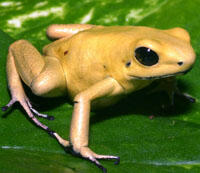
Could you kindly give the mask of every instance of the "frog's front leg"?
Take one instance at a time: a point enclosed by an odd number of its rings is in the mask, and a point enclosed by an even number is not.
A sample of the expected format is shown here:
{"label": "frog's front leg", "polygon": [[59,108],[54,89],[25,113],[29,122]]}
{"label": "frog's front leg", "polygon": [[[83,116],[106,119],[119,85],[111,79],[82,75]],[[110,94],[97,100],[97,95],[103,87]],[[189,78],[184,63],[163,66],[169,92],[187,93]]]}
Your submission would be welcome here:
{"label": "frog's front leg", "polygon": [[186,93],[182,93],[178,87],[177,85],[177,81],[176,77],[170,77],[168,78],[162,79],[161,84],[162,85],[161,88],[163,86],[164,91],[166,91],[168,95],[170,100],[170,103],[173,107],[174,103],[174,96],[177,95],[178,95],[184,98],[190,102],[193,103],[195,102],[195,98],[194,98],[188,94]]}
{"label": "frog's front leg", "polygon": [[157,87],[152,90],[152,92],[161,91],[165,91],[167,94],[169,98],[169,102],[171,104],[168,106],[164,106],[165,109],[165,107],[174,106],[174,96],[177,95],[178,95],[186,99],[190,102],[193,103],[195,102],[195,98],[194,98],[188,94],[186,93],[182,93],[178,87],[177,85],[177,81],[176,77],[167,77],[169,78],[165,78],[158,80],[158,84]]}
{"label": "frog's front leg", "polygon": [[116,163],[120,162],[119,161],[119,157],[115,156],[99,155],[95,153],[89,148],[88,147],[89,126],[89,122],[90,110],[91,102],[96,99],[102,97],[106,97],[110,95],[112,95],[117,91],[122,90],[121,86],[119,85],[117,81],[110,77],[107,78],[97,83],[86,90],[80,93],[75,97],[74,102],[74,109],[71,123],[70,138],[70,143],[72,147],[74,152],[81,155],[83,157],[93,162],[105,172],[106,172],[106,169],[96,160],[99,159],[117,159]]}
{"label": "frog's front leg", "polygon": [[64,93],[66,89],[65,78],[63,73],[62,68],[58,60],[54,57],[46,56],[42,56],[28,41],[20,40],[15,42],[9,47],[9,51],[7,59],[7,72],[8,86],[11,93],[11,101],[5,106],[1,109],[4,111],[10,107],[16,102],[19,102],[24,109],[28,115],[36,125],[47,131],[50,135],[54,137],[62,144],[67,146],[69,143],[61,138],[58,134],[49,129],[46,125],[42,124],[34,115],[35,114],[39,116],[43,116],[48,118],[49,116],[38,113],[32,106],[24,91],[23,86],[21,80],[23,80],[26,85],[30,87],[34,94],[42,96],[47,96],[49,97],[58,96]]}

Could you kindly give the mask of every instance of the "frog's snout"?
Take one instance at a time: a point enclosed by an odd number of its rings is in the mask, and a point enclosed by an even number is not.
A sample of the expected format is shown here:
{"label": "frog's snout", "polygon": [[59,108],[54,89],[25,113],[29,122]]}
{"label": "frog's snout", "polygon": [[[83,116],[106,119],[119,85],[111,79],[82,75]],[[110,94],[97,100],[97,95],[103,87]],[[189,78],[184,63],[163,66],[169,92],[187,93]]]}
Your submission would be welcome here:
{"label": "frog's snout", "polygon": [[178,70],[183,72],[188,71],[186,72],[191,71],[189,70],[193,67],[194,61],[180,60],[177,62],[177,68],[180,69]]}
{"label": "frog's snout", "polygon": [[180,54],[174,54],[172,57],[174,65],[176,64],[176,69],[177,67],[180,71],[184,71],[191,68],[195,62],[196,56],[194,51],[192,47],[189,49],[190,48],[186,49],[189,50],[184,52],[178,51],[182,53]]}
{"label": "frog's snout", "polygon": [[180,71],[184,72],[182,73],[185,74],[191,70],[194,64],[195,60],[195,53],[192,57],[191,55],[189,58],[180,59],[176,61],[178,62],[175,63],[177,63],[177,67],[179,70]]}

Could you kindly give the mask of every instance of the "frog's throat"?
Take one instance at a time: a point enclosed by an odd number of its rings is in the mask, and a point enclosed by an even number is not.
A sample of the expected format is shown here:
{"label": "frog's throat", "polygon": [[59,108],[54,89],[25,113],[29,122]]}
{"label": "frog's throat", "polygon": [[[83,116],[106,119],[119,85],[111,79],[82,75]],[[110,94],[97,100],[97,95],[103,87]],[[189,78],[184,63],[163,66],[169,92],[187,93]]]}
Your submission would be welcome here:
{"label": "frog's throat", "polygon": [[160,76],[155,76],[141,77],[131,75],[131,78],[141,80],[149,80],[160,79],[174,76],[178,75],[182,75],[188,73],[192,68],[192,67],[184,71],[171,74],[164,75]]}

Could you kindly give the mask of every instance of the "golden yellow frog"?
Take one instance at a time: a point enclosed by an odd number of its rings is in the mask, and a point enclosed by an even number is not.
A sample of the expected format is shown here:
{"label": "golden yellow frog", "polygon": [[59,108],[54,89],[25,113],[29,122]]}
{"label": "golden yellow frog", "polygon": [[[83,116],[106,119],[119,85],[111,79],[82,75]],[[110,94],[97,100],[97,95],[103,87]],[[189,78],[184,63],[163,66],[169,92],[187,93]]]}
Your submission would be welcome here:
{"label": "golden yellow frog", "polygon": [[[7,61],[7,73],[8,83],[12,98],[10,102],[2,109],[4,111],[18,101],[25,110],[28,115],[37,125],[45,130],[52,136],[57,139],[59,143],[65,147],[69,147],[76,153],[83,157],[88,159],[93,162],[105,172],[106,170],[98,161],[98,159],[115,159],[118,163],[120,158],[116,156],[102,155],[97,154],[88,147],[89,125],[90,110],[94,107],[104,107],[116,103],[122,96],[143,88],[149,85],[155,80],[161,80],[165,82],[169,82],[178,74],[184,74],[191,68],[195,60],[195,54],[193,48],[191,47],[189,34],[183,28],[175,28],[167,30],[161,30],[153,28],[137,26],[101,26],[89,25],[70,24],[66,25],[52,25],[47,29],[47,34],[50,38],[59,39],[43,48],[43,56],[27,41],[23,40],[16,41],[10,46]],[[51,119],[52,117],[37,112],[32,106],[24,91],[21,80],[30,87],[33,93],[39,96],[52,97],[62,96],[68,94],[74,103],[74,108],[72,117],[69,141],[65,140],[56,133],[43,124],[38,121],[35,115],[42,116]],[[174,92],[179,92],[176,87],[167,91],[173,97]]]}

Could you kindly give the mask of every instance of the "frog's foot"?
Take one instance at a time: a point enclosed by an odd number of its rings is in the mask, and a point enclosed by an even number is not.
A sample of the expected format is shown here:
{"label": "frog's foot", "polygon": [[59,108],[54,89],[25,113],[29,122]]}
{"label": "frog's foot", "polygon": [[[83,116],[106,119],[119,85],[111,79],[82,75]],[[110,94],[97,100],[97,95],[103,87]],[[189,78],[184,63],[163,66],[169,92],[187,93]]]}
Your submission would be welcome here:
{"label": "frog's foot", "polygon": [[191,103],[195,103],[196,101],[197,100],[188,94],[186,93],[181,93],[179,89],[177,89],[176,92],[173,92],[169,94],[168,92],[168,94],[170,102],[168,104],[164,104],[161,106],[162,110],[167,111],[167,112],[170,111],[174,111],[175,107],[174,106],[174,99],[175,95],[177,95],[183,98]]}
{"label": "frog's foot", "polygon": [[[43,124],[38,120],[37,119],[34,115],[33,113],[34,113],[39,116],[40,115],[45,116],[49,118],[48,119],[53,119],[48,117],[52,116],[49,116],[41,114],[34,109],[33,109],[31,104],[29,100],[26,96],[25,94],[18,94],[21,96],[16,95],[18,96],[13,96],[9,103],[6,106],[2,107],[2,111],[6,111],[6,110],[14,105],[14,103],[19,102],[21,106],[22,106],[29,117],[35,124],[43,129],[48,131],[49,128],[45,125]],[[36,112],[36,113],[34,112],[35,110]]]}
{"label": "frog's foot", "polygon": [[[45,114],[42,114],[37,111],[34,109],[33,108],[29,100],[25,95],[24,97],[20,97],[20,99],[16,99],[14,96],[6,106],[2,107],[2,111],[4,111],[8,110],[8,108],[12,107],[13,104],[17,102],[21,103],[20,104],[24,109],[31,120],[38,126],[44,130],[51,136],[56,139],[62,145],[66,147],[70,146],[69,145],[69,141],[67,141],[60,137],[57,133],[52,130],[47,126],[41,123],[34,115],[34,114],[40,117],[46,118],[50,120],[51,120],[55,117],[51,116],[49,116]],[[24,99],[21,99],[22,98]]]}
{"label": "frog's foot", "polygon": [[182,93],[179,89],[177,85],[177,82],[175,77],[171,77],[169,78],[165,78],[160,80],[159,83],[156,88],[155,88],[150,92],[162,91],[166,92],[169,98],[169,105],[165,106],[167,105],[161,106],[164,108],[168,107],[166,108],[173,107],[174,105],[174,99],[175,95],[176,95],[180,96],[184,98],[190,102],[193,103],[195,102],[195,98],[194,98],[188,94],[186,93]]}
{"label": "frog's foot", "polygon": [[[54,116],[50,116],[46,114],[42,114],[37,111],[37,110],[33,108],[29,100],[27,98],[27,104],[29,108],[33,113],[39,117],[40,117],[50,120],[54,120]],[[11,106],[12,108],[12,105],[17,101],[13,99],[11,99],[9,103],[5,106],[2,107],[2,111],[7,111],[7,108],[8,110]]]}
{"label": "frog's foot", "polygon": [[175,90],[167,90],[166,88],[166,91],[168,95],[170,102],[169,106],[171,107],[174,106],[174,99],[175,95],[177,95],[183,98],[191,103],[195,103],[196,99],[191,96],[190,95],[186,93],[182,93],[176,85],[174,89]]}
{"label": "frog's foot", "polygon": [[176,91],[178,92],[174,93],[182,97],[192,103],[195,103],[196,101],[196,99],[187,93],[182,93],[178,90]]}
{"label": "frog's foot", "polygon": [[78,150],[81,150],[77,152],[77,150],[73,150],[72,149],[73,153],[77,154],[86,159],[92,162],[93,163],[103,171],[103,173],[106,173],[107,171],[107,170],[98,160],[102,159],[106,159],[110,160],[113,159],[111,160],[116,160],[115,163],[116,165],[120,163],[120,157],[116,156],[106,155],[99,155],[93,152],[90,148],[86,147],[82,147]]}

